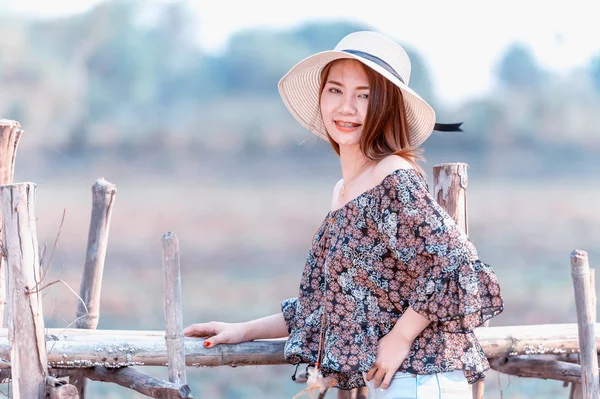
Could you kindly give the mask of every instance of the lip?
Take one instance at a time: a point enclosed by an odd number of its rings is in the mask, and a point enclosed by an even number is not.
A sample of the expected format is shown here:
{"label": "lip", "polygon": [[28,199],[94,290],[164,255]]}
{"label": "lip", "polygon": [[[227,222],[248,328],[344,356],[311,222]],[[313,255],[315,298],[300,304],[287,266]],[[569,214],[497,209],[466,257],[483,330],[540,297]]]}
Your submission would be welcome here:
{"label": "lip", "polygon": [[[362,126],[361,124],[353,122],[343,121],[333,120],[334,124],[337,129],[342,132],[348,133],[356,130]],[[351,127],[347,127],[341,126],[337,123],[339,122],[346,123],[352,123],[357,125],[358,126]]]}

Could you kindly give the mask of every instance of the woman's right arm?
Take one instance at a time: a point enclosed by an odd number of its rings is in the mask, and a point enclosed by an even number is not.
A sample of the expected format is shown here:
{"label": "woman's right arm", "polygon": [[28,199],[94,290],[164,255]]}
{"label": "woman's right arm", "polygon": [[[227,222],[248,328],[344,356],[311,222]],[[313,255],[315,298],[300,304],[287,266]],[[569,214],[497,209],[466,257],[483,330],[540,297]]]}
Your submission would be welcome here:
{"label": "woman's right arm", "polygon": [[241,323],[235,323],[213,322],[193,324],[184,329],[184,335],[188,337],[206,337],[205,346],[210,347],[224,343],[229,344],[233,344],[260,339],[271,339],[288,337],[288,329],[282,312],[273,315]]}

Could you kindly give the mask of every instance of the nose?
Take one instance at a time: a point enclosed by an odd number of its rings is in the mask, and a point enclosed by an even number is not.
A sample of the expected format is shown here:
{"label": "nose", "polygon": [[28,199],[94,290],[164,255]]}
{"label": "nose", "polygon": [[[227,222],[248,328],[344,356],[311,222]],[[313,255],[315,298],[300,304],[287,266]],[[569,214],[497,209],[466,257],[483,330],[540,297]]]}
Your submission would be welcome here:
{"label": "nose", "polygon": [[339,113],[343,115],[352,115],[356,114],[357,110],[357,109],[354,96],[343,96],[340,105],[339,109]]}

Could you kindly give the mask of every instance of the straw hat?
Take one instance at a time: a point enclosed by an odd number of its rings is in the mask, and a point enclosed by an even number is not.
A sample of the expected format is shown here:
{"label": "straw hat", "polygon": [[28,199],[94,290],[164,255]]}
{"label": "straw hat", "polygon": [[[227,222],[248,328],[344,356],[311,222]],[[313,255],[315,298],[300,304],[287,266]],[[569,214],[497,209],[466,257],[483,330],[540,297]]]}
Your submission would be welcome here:
{"label": "straw hat", "polygon": [[430,136],[433,130],[452,131],[460,131],[459,124],[448,125],[435,123],[435,112],[430,105],[408,86],[411,72],[411,63],[407,53],[399,44],[390,38],[379,33],[370,31],[358,31],[345,36],[336,46],[333,50],[321,52],[308,57],[298,63],[279,81],[278,88],[285,105],[298,122],[310,131],[325,140],[329,139],[320,112],[319,101],[320,75],[322,70],[329,62],[340,59],[355,59],[382,75],[399,88],[403,95],[409,132],[409,139],[412,147],[418,147]]}

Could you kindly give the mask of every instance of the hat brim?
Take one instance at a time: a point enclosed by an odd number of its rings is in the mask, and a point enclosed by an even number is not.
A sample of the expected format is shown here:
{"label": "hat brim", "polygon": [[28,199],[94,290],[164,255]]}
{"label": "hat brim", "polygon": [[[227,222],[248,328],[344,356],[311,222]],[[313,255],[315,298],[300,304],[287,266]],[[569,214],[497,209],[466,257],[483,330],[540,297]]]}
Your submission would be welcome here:
{"label": "hat brim", "polygon": [[327,132],[321,116],[319,104],[321,71],[330,62],[341,59],[355,59],[383,76],[402,90],[409,133],[409,139],[411,147],[418,147],[430,136],[435,125],[435,110],[414,91],[388,71],[375,63],[359,56],[341,51],[329,50],[312,55],[299,62],[282,77],[278,84],[278,89],[284,103],[288,110],[301,125],[324,140],[328,140]]}

